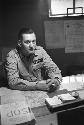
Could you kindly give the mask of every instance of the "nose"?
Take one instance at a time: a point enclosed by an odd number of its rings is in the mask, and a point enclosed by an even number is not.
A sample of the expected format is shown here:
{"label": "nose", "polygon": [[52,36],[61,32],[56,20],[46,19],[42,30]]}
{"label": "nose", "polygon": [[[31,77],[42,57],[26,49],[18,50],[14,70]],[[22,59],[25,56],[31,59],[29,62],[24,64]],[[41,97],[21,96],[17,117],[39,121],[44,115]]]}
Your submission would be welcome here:
{"label": "nose", "polygon": [[33,47],[33,43],[31,41],[30,43],[30,47],[32,48]]}

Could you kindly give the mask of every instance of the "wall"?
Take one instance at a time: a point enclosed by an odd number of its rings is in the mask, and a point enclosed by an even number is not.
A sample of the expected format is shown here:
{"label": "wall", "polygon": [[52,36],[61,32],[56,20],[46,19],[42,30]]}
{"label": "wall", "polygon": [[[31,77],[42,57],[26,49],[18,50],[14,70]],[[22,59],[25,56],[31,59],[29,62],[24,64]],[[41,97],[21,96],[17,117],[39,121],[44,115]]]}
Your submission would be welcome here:
{"label": "wall", "polygon": [[[62,18],[49,19],[48,16],[48,5],[47,0],[10,0],[4,1],[6,0],[1,0],[0,7],[0,41],[0,46],[1,48],[6,47],[15,47],[15,46],[17,42],[17,35],[19,31],[19,29],[25,26],[32,27],[35,31],[37,35],[37,42],[46,49],[45,44],[44,21],[47,20],[66,20],[67,19],[66,18]],[[67,75],[67,68],[72,65],[84,65],[84,53],[66,54],[65,53],[65,49],[63,48],[61,49],[57,49],[47,50],[47,51],[52,58],[62,71],[63,76]],[[73,21],[73,17],[69,18],[67,18],[68,19],[72,19]],[[80,17],[80,19],[83,18],[84,18],[84,17]],[[77,19],[76,16],[75,19]]]}
{"label": "wall", "polygon": [[31,27],[32,25],[32,27],[38,35],[37,34],[37,39],[39,40],[41,39],[42,41],[42,23],[39,9],[40,4],[39,0],[12,0],[14,1],[9,0],[5,1],[6,0],[0,0],[2,1],[0,5],[0,12],[1,17],[0,19],[2,19],[0,23],[0,30],[1,28],[0,32],[1,36],[0,37],[0,46],[14,46],[16,44],[17,40],[17,36],[19,29],[25,26]]}

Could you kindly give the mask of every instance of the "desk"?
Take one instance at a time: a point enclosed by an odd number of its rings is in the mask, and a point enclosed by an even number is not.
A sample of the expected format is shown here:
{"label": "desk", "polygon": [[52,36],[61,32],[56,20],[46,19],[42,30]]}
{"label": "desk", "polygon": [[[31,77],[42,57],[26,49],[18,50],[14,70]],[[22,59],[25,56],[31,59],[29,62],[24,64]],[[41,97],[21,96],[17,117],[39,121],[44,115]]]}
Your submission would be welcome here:
{"label": "desk", "polygon": [[[49,112],[45,110],[44,112],[46,112],[45,115],[41,115],[44,113],[41,111],[40,110],[41,114],[40,116],[36,116],[35,114],[37,121],[37,125],[51,125],[52,122],[52,125],[68,125],[70,122],[70,125],[84,125],[84,107],[75,107],[77,108],[72,109],[74,108],[68,110],[64,110],[60,112],[51,113],[47,113]],[[36,113],[36,109],[32,111],[35,113]],[[37,111],[39,112],[38,108]]]}
{"label": "desk", "polygon": [[[65,105],[61,105],[61,107],[59,107],[53,110],[50,110],[44,102],[44,104],[42,103],[44,105],[40,105],[36,107],[32,107],[32,110],[35,116],[37,121],[37,125],[68,125],[69,122],[72,125],[76,125],[74,124],[79,125],[77,124],[82,125],[84,125],[84,100],[79,100],[75,102],[66,103]],[[8,104],[9,103],[13,102],[19,99],[21,102],[21,99],[24,100],[24,97],[20,96],[16,96],[19,95],[21,92],[23,96],[24,94],[27,102],[28,101],[27,97],[27,93],[30,98],[29,93],[30,92],[25,91],[25,92],[23,91],[11,90],[4,88],[3,87],[2,94],[2,95],[5,100],[2,101],[2,98],[1,100],[1,104],[7,103],[8,100]],[[55,95],[54,94],[64,93],[68,91],[65,90],[60,90],[62,91],[57,91],[56,93],[52,93],[48,95],[51,96],[51,97]],[[5,98],[6,95],[10,95],[9,98]],[[44,93],[45,97],[47,97],[46,92],[45,95]],[[41,92],[37,92],[37,94],[39,93]],[[43,93],[44,92],[40,93],[43,94]],[[14,96],[11,95],[15,94],[14,95]],[[11,99],[12,97],[12,101]],[[35,95],[34,96],[35,98]],[[40,96],[39,97],[40,99]]]}
{"label": "desk", "polygon": [[[77,100],[73,102],[72,101],[64,104],[59,107],[52,109],[53,110],[47,109],[49,108],[45,105],[46,106],[42,106],[35,108],[32,109],[37,119],[37,121],[38,125],[52,125],[50,124],[55,125],[68,125],[70,122],[70,125],[84,125],[84,100]],[[80,91],[82,91],[81,89]],[[63,91],[62,92],[63,94]]]}

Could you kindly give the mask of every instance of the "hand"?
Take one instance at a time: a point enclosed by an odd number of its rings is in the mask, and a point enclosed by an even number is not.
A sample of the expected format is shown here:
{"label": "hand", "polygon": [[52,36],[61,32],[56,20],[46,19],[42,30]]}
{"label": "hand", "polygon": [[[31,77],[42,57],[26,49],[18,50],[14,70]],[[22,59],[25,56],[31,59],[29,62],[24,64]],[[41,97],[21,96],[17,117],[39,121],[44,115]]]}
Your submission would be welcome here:
{"label": "hand", "polygon": [[46,85],[46,80],[40,80],[42,81],[38,81],[37,85],[36,83],[36,88],[39,90],[48,91],[49,89],[49,87],[47,83]]}
{"label": "hand", "polygon": [[48,85],[49,86],[53,85],[52,84],[56,85],[56,86],[60,84],[60,81],[56,78],[52,79],[47,79],[46,82]]}
{"label": "hand", "polygon": [[55,78],[53,79],[48,79],[47,82],[49,88],[49,92],[52,92],[58,89],[60,84],[59,80]]}

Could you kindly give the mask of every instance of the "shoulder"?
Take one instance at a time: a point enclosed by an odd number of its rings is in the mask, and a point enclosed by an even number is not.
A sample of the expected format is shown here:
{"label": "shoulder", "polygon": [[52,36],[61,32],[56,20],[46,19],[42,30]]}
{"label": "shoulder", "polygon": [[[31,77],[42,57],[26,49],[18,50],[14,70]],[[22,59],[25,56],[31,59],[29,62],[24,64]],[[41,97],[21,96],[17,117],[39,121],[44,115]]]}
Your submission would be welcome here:
{"label": "shoulder", "polygon": [[36,47],[35,55],[39,55],[38,56],[43,58],[44,57],[48,56],[47,52],[45,51],[43,47],[39,46]]}
{"label": "shoulder", "polygon": [[36,46],[35,55],[43,55],[44,51],[43,47],[39,46]]}
{"label": "shoulder", "polygon": [[14,58],[19,55],[18,54],[18,53],[16,49],[17,48],[13,49],[9,52],[8,53],[6,58]]}
{"label": "shoulder", "polygon": [[44,47],[38,46],[36,46],[36,49],[39,50],[43,48]]}
{"label": "shoulder", "polygon": [[36,46],[36,50],[41,51],[45,51],[43,47],[41,46]]}
{"label": "shoulder", "polygon": [[14,55],[18,52],[17,51],[16,49],[11,49],[13,50],[9,51],[7,55],[10,56]]}

